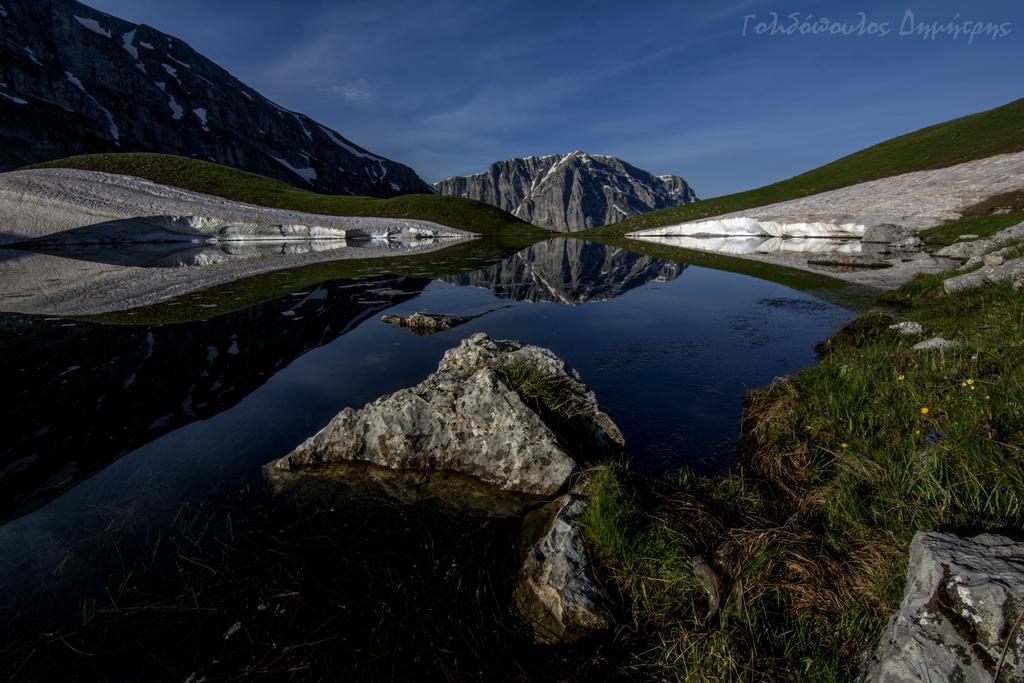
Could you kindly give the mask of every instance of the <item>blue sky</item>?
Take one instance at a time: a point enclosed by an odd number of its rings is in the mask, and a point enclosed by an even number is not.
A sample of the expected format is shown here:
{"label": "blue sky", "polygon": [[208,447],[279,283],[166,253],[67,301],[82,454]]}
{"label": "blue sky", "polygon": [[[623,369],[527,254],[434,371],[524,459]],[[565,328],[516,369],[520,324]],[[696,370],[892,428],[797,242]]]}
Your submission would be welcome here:
{"label": "blue sky", "polygon": [[[617,1],[444,0],[331,2],[327,0],[87,0],[94,8],[174,34],[274,101],[326,123],[367,148],[413,166],[427,181],[483,170],[494,159],[577,150],[615,155],[658,174],[674,173],[685,177],[704,198],[785,178],[897,134],[1024,97],[1024,4],[1019,1],[886,3],[738,2],[727,8],[718,3]],[[757,27],[775,11],[783,28],[793,13],[813,22],[823,18],[855,27],[860,18],[889,24],[888,36],[757,34]],[[1004,24],[1011,32],[1000,38],[902,35],[910,10],[914,28],[953,21]]]}

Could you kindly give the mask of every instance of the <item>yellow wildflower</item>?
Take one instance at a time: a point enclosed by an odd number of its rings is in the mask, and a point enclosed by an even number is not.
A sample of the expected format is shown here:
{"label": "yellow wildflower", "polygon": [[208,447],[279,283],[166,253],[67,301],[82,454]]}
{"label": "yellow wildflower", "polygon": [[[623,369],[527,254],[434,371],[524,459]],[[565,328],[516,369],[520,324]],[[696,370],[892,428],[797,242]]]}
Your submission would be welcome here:
{"label": "yellow wildflower", "polygon": [[923,415],[927,415],[929,412],[929,408],[927,407],[923,407],[920,409],[920,413]]}

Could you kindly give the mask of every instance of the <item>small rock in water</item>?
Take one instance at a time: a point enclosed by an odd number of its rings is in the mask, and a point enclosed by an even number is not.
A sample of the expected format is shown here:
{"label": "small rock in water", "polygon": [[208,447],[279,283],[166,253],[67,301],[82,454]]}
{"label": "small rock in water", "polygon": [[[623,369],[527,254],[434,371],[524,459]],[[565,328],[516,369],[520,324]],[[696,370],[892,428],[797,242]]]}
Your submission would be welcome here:
{"label": "small rock in water", "polygon": [[928,351],[959,348],[960,343],[954,340],[948,340],[937,336],[913,345],[912,350],[919,351]]}
{"label": "small rock in water", "polygon": [[404,318],[391,314],[382,315],[380,320],[385,323],[404,327],[418,335],[426,335],[450,329],[469,321],[472,317],[437,314],[431,314],[418,312]]}
{"label": "small rock in water", "polygon": [[913,336],[922,335],[924,332],[923,326],[919,322],[913,321],[904,321],[889,326],[889,329],[894,330],[905,336]]}
{"label": "small rock in water", "polygon": [[962,234],[957,239],[965,241],[970,240],[974,240],[979,238],[979,235],[975,234]]}

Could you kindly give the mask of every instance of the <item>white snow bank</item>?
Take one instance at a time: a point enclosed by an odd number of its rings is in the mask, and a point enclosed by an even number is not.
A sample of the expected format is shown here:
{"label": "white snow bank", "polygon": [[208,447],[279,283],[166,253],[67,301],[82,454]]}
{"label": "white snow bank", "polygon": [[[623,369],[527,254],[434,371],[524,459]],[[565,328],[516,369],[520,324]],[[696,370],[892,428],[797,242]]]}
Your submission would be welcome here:
{"label": "white snow bank", "polygon": [[105,28],[96,20],[75,15],[74,18],[83,26],[87,29],[104,37],[109,38],[112,36],[111,31]]}
{"label": "white snow bank", "polygon": [[846,238],[862,238],[867,226],[857,223],[803,222],[784,222],[746,217],[730,217],[697,221],[648,229],[630,233],[628,237],[655,236],[739,236],[825,238],[835,237]]}
{"label": "white snow bank", "polygon": [[816,238],[796,238],[753,236],[704,236],[670,235],[664,236],[644,234],[633,236],[637,240],[698,251],[738,255],[789,253],[858,255],[862,253],[862,241],[854,239]]}

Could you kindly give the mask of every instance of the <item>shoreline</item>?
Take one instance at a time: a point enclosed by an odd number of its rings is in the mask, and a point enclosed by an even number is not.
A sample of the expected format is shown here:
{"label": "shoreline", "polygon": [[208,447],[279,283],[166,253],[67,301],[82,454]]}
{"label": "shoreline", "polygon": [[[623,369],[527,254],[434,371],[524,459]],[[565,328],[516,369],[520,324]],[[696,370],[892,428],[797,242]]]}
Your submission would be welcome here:
{"label": "shoreline", "polygon": [[[346,247],[324,251],[235,259],[209,266],[151,267],[123,266],[43,253],[0,248],[0,278],[5,284],[5,290],[0,296],[0,312],[67,317],[89,316],[120,312],[167,302],[180,297],[253,276],[333,261],[417,255],[440,251],[478,239],[474,236],[435,239],[431,244],[398,250],[385,247]],[[46,292],[40,290],[40,282],[46,282]]]}

